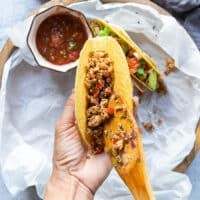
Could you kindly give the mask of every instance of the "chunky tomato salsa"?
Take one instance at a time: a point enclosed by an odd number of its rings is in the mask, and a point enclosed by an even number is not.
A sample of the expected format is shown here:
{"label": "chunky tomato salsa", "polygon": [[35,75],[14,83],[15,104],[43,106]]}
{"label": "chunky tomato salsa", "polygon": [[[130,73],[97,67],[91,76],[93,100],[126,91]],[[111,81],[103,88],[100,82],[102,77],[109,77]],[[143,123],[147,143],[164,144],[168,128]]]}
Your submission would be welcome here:
{"label": "chunky tomato salsa", "polygon": [[41,23],[37,32],[36,39],[37,48],[43,57],[47,60],[54,64],[61,65],[69,63],[75,61],[79,56],[80,50],[82,49],[83,45],[87,39],[87,33],[84,26],[79,19],[70,15],[64,14],[58,14],[49,17]]}

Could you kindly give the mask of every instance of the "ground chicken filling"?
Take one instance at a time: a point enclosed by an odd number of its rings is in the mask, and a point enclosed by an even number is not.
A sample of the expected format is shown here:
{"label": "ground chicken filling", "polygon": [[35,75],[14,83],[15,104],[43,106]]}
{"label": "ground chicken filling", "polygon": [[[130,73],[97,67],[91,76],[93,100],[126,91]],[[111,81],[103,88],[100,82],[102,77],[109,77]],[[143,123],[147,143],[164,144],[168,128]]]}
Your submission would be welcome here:
{"label": "ground chicken filling", "polygon": [[129,113],[128,112],[127,107],[120,96],[116,94],[115,94],[111,96],[109,104],[113,106],[114,108],[114,115],[118,120],[117,126],[117,130],[104,130],[104,138],[106,138],[110,141],[109,143],[111,144],[108,149],[108,151],[107,151],[112,158],[112,162],[114,167],[123,166],[127,165],[131,159],[131,154],[127,154],[127,149],[126,147],[130,146],[131,148],[135,148],[136,146],[135,137],[136,139],[136,133],[133,126],[132,122],[132,118],[131,118]]}
{"label": "ground chicken filling", "polygon": [[102,51],[96,51],[90,53],[89,57],[89,61],[87,66],[87,70],[85,82],[86,87],[88,91],[87,102],[87,109],[86,113],[87,117],[87,134],[90,134],[92,148],[95,154],[103,152],[104,148],[104,143],[103,132],[104,134],[103,124],[112,117],[114,113],[113,109],[108,107],[109,99],[113,92],[113,63],[106,52]]}

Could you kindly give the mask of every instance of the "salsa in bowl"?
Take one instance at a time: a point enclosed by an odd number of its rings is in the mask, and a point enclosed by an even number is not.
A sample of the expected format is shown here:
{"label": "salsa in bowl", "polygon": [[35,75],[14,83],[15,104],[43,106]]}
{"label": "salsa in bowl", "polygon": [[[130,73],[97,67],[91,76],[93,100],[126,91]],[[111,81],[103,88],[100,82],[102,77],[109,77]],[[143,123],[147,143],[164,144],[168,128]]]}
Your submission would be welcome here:
{"label": "salsa in bowl", "polygon": [[85,17],[83,14],[75,10],[70,9],[63,6],[54,6],[35,16],[34,18],[28,34],[27,41],[29,47],[37,63],[41,66],[60,71],[64,72],[76,66],[79,56],[81,50],[85,42],[88,38],[92,37],[92,33]]}

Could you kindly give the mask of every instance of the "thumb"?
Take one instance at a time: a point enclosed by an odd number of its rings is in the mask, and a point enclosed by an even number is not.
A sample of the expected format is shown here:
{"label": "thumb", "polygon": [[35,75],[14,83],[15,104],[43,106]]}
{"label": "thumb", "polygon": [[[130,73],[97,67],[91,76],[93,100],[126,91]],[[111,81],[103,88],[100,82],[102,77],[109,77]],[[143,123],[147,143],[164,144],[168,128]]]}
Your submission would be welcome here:
{"label": "thumb", "polygon": [[75,105],[74,98],[74,93],[72,93],[68,99],[65,105],[64,110],[60,118],[59,123],[59,124],[63,124],[61,125],[66,127],[64,128],[69,128],[75,124],[75,107],[74,109]]}

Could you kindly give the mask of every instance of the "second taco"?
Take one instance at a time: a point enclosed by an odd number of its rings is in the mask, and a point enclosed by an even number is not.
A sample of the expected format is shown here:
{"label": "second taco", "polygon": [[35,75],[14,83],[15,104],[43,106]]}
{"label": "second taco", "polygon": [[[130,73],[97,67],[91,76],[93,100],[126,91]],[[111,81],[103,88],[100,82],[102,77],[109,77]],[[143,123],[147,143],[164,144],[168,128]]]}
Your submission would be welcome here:
{"label": "second taco", "polygon": [[95,36],[111,36],[118,41],[126,57],[127,63],[128,61],[129,71],[134,81],[136,86],[139,90],[143,91],[147,89],[151,91],[156,91],[160,93],[164,93],[165,94],[167,90],[163,80],[163,78],[157,68],[156,65],[150,57],[137,46],[123,29],[119,27],[115,26],[104,21],[99,19],[91,19],[89,22],[94,35]]}

